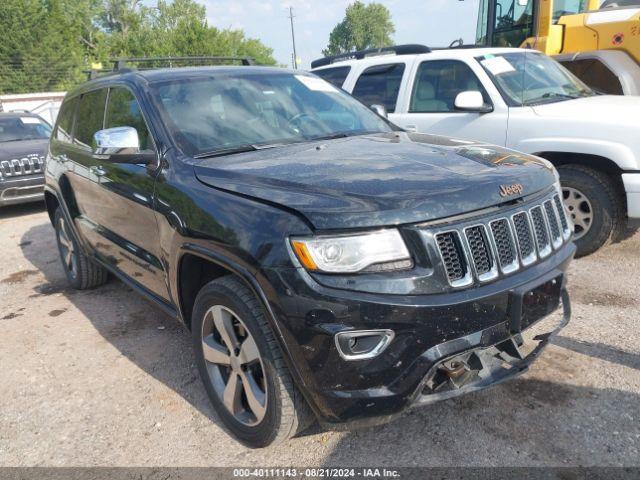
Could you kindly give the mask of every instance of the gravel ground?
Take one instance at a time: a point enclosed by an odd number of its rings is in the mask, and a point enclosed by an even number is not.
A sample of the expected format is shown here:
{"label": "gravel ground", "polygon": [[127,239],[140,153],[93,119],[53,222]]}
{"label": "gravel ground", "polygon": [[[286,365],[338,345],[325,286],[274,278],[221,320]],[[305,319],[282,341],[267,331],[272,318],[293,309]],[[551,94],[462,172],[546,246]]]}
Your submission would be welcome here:
{"label": "gravel ground", "polygon": [[574,310],[573,320],[526,375],[509,383],[447,402],[410,411],[386,426],[351,432],[324,432],[317,429],[277,447],[250,451],[232,440],[220,425],[207,400],[196,371],[187,330],[116,280],[97,290],[79,293],[68,288],[57,254],[53,231],[41,204],[1,209],[0,214],[0,243],[3,247],[0,281],[0,466],[453,466],[457,465],[530,466],[640,465],[640,264],[640,233],[572,265],[569,278]]}

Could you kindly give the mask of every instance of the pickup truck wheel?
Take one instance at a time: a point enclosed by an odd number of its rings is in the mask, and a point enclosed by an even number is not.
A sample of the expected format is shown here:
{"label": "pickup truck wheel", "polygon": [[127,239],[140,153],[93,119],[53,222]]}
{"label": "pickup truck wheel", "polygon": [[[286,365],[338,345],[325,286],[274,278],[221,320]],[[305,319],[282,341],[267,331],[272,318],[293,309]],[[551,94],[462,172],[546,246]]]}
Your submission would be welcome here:
{"label": "pickup truck wheel", "polygon": [[60,208],[57,207],[54,217],[54,225],[59,252],[63,268],[67,278],[72,287],[79,290],[89,289],[97,287],[104,284],[108,281],[108,271],[103,267],[95,263],[84,254],[80,249]]}
{"label": "pickup truck wheel", "polygon": [[313,418],[308,406],[294,385],[283,359],[283,355],[258,301],[253,293],[238,279],[232,276],[227,276],[208,283],[201,289],[195,301],[191,327],[198,369],[213,407],[227,428],[239,441],[252,448],[260,448],[287,440],[308,426]]}
{"label": "pickup truck wheel", "polygon": [[564,165],[558,167],[562,186],[563,200],[569,214],[574,224],[574,238],[577,248],[576,256],[579,257],[591,254],[611,241],[623,227],[624,213],[622,201],[615,184],[610,177],[596,170],[579,165]]}

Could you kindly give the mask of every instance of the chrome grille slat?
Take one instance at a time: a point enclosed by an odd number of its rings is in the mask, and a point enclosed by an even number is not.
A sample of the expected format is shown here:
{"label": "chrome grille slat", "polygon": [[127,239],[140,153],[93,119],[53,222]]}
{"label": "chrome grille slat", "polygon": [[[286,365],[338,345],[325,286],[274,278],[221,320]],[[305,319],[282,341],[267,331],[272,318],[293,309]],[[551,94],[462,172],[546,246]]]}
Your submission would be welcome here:
{"label": "chrome grille slat", "polygon": [[542,258],[550,254],[551,250],[551,245],[549,237],[549,234],[543,211],[541,206],[537,205],[529,210],[533,226],[534,233],[538,250],[538,255]]}
{"label": "chrome grille slat", "polygon": [[505,217],[497,220],[490,222],[490,228],[497,254],[498,262],[503,273],[509,273],[519,268],[519,262],[515,242],[509,222]]}
{"label": "chrome grille slat", "polygon": [[487,238],[486,231],[483,225],[477,225],[465,229],[465,235],[475,270],[479,278],[483,278],[494,270],[494,262],[490,246]]}
{"label": "chrome grille slat", "polygon": [[493,217],[473,223],[469,222],[443,230],[434,232],[435,242],[443,263],[446,276],[450,285],[456,288],[471,285],[473,281],[486,282],[498,277],[500,273],[506,275],[533,264],[539,259],[545,258],[555,249],[559,249],[571,235],[571,226],[558,193],[546,197],[524,208],[513,210],[508,217]]}
{"label": "chrome grille slat", "polygon": [[454,231],[449,231],[440,233],[436,235],[436,240],[441,257],[443,261],[446,273],[450,284],[455,287],[469,285],[472,281],[470,271],[458,232]]}
{"label": "chrome grille slat", "polygon": [[553,198],[557,213],[560,220],[562,229],[563,237],[565,240],[569,238],[571,234],[571,229],[569,225],[563,203],[558,194],[556,194]]}
{"label": "chrome grille slat", "polygon": [[551,240],[553,248],[557,249],[562,243],[562,234],[560,229],[559,220],[558,218],[551,200],[546,200],[543,204],[546,217],[549,229],[551,236]]}

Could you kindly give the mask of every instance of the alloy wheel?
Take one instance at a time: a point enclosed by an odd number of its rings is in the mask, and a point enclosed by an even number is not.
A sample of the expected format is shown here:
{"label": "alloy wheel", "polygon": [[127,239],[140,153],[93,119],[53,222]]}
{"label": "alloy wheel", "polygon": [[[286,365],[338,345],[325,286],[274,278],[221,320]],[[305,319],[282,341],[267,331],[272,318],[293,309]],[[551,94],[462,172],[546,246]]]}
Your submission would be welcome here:
{"label": "alloy wheel", "polygon": [[572,187],[565,187],[562,188],[564,203],[569,213],[574,224],[574,239],[576,240],[584,236],[588,232],[591,227],[593,219],[593,209],[590,201],[581,191]]}
{"label": "alloy wheel", "polygon": [[57,232],[63,266],[70,272],[73,277],[75,277],[77,272],[77,254],[64,218],[60,218],[58,232]]}
{"label": "alloy wheel", "polygon": [[254,426],[260,423],[265,416],[267,404],[267,393],[265,373],[262,359],[254,338],[238,315],[226,307],[216,304],[206,312],[202,325],[202,349],[208,373],[216,394],[229,413],[237,420],[246,426]]}

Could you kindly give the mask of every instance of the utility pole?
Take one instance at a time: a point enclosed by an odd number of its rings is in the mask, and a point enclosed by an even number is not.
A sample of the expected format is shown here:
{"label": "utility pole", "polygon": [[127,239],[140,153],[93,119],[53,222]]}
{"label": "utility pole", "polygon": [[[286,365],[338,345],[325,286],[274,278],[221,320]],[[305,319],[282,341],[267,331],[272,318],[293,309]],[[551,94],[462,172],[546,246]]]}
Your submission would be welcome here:
{"label": "utility pole", "polygon": [[289,17],[291,25],[292,44],[293,46],[293,68],[297,70],[297,56],[295,38],[294,27],[294,23],[293,19],[295,18],[293,14],[293,9],[290,5],[289,10]]}

